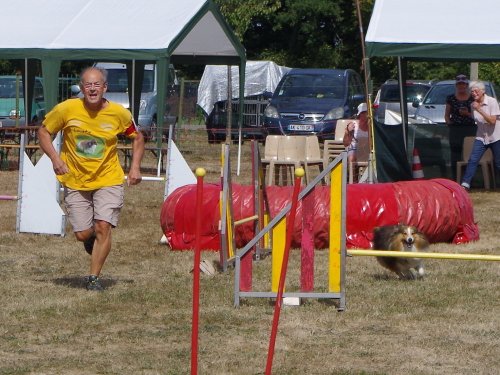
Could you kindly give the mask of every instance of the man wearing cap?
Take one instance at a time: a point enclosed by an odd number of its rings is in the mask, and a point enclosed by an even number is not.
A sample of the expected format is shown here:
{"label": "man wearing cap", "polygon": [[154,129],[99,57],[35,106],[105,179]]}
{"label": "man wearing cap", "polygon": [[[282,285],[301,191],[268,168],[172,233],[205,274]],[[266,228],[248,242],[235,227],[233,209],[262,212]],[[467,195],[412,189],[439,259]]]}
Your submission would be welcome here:
{"label": "man wearing cap", "polygon": [[367,103],[361,103],[358,107],[357,118],[358,116],[358,121],[353,121],[349,123],[346,127],[345,133],[343,139],[343,143],[347,150],[348,154],[348,162],[352,163],[357,161],[357,153],[359,145],[359,141],[362,139],[368,139],[369,135],[368,117],[367,110]]}
{"label": "man wearing cap", "polygon": [[447,97],[446,102],[445,117],[445,121],[449,128],[450,156],[452,174],[454,181],[456,177],[456,167],[457,161],[461,159],[463,145],[463,141],[466,136],[473,136],[476,131],[475,121],[472,115],[472,110],[471,106],[473,99],[468,88],[469,81],[466,75],[460,74],[456,76],[455,93]]}

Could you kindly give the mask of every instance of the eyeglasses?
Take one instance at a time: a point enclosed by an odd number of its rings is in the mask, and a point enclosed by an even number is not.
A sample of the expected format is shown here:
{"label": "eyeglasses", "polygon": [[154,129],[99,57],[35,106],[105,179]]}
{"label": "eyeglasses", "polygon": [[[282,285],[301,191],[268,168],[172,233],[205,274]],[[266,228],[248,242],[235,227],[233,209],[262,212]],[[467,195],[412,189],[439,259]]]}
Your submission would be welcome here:
{"label": "eyeglasses", "polygon": [[104,83],[99,81],[97,82],[88,82],[82,83],[82,86],[86,89],[96,88],[97,89],[101,88],[104,84]]}

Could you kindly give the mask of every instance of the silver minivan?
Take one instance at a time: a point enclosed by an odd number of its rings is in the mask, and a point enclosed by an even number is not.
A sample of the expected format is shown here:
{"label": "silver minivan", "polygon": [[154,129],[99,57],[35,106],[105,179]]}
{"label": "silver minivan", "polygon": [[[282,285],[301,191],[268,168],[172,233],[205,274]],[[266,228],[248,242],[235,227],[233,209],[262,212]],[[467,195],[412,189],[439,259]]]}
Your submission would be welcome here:
{"label": "silver minivan", "polygon": [[[375,120],[381,123],[385,123],[385,111],[388,110],[395,112],[399,114],[401,109],[400,106],[400,88],[397,80],[391,79],[385,82],[378,91],[375,99],[373,103],[374,114]],[[413,105],[413,103],[421,103],[426,94],[433,85],[434,81],[414,80],[406,80],[406,91],[407,95],[406,99],[408,116],[413,117],[417,109]]]}

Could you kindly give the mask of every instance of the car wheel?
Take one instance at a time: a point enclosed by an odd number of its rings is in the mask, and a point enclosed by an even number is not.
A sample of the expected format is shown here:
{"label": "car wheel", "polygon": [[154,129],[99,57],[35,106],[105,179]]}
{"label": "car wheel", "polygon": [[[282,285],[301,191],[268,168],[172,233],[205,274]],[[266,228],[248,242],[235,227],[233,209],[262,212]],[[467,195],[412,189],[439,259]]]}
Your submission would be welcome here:
{"label": "car wheel", "polygon": [[209,129],[207,129],[207,139],[209,144],[212,144],[217,143],[217,138],[215,134]]}
{"label": "car wheel", "polygon": [[211,130],[212,129],[207,129],[207,135],[208,143],[213,144],[217,143],[221,143],[225,141],[225,135],[218,134]]}

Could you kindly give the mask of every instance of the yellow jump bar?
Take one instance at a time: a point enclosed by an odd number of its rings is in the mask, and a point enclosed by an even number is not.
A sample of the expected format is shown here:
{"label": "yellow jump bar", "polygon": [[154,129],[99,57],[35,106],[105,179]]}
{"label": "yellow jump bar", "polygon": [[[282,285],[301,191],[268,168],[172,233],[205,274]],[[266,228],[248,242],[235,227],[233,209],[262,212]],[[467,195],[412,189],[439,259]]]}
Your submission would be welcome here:
{"label": "yellow jump bar", "polygon": [[368,250],[348,249],[347,252],[348,255],[357,256],[378,256],[387,257],[410,258],[421,258],[442,259],[465,260],[495,261],[500,261],[500,255],[467,254],[447,253],[440,253],[418,252],[405,252],[381,250]]}
{"label": "yellow jump bar", "polygon": [[239,220],[234,222],[234,224],[235,226],[239,225],[252,221],[256,220],[260,217],[258,215],[255,215],[245,218]]}

